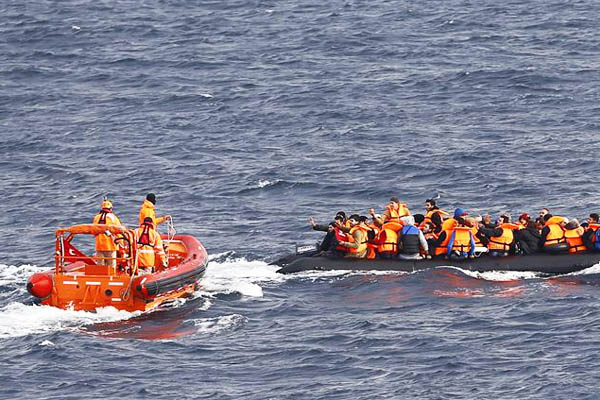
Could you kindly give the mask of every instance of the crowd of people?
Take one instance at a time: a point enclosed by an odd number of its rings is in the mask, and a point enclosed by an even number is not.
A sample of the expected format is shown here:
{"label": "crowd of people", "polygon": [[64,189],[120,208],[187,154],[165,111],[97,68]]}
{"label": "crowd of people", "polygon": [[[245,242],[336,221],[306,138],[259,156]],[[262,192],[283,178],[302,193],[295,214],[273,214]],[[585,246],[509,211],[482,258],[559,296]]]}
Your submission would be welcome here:
{"label": "crowd of people", "polygon": [[425,204],[425,213],[412,215],[407,206],[396,197],[392,197],[382,214],[377,214],[373,208],[368,209],[368,216],[356,214],[348,216],[342,211],[336,214],[334,220],[327,225],[318,225],[311,216],[308,220],[314,230],[327,232],[318,249],[320,255],[332,257],[400,259],[413,260],[436,257],[455,259],[473,258],[485,253],[494,258],[517,254],[527,255],[538,252],[555,253],[576,253],[588,251],[600,251],[599,214],[593,213],[582,223],[575,219],[552,215],[548,208],[543,208],[535,219],[525,212],[514,222],[509,214],[502,214],[495,222],[490,215],[472,216],[461,208],[456,208],[452,214],[437,207],[435,199],[426,199]]}
{"label": "crowd of people", "polygon": [[[166,267],[168,262],[160,235],[156,230],[157,225],[169,220],[171,216],[156,217],[155,212],[156,197],[154,193],[149,193],[146,197],[141,207],[139,215],[139,227],[135,230],[137,241],[138,270],[143,273],[153,272],[156,265]],[[106,265],[115,267],[117,260],[117,251],[118,247],[112,235],[108,232],[96,235],[96,261],[98,265]],[[113,205],[110,200],[106,199],[102,202],[100,211],[96,214],[93,220],[93,224],[98,224],[123,226],[120,220],[113,212]]]}

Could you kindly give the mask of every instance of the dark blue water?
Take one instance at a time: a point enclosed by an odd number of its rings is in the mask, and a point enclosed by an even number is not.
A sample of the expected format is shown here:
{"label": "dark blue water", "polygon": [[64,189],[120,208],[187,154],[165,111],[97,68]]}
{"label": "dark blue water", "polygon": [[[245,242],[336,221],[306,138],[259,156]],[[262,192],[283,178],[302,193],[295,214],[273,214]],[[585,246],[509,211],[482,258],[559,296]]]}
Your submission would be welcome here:
{"label": "dark blue water", "polygon": [[[424,198],[439,194],[442,208],[464,207],[473,213],[531,212],[547,206],[555,213],[580,218],[598,210],[598,132],[600,125],[599,3],[592,1],[429,1],[422,4],[400,1],[189,1],[183,0],[111,1],[7,1],[0,3],[0,310],[0,398],[364,399],[597,398],[600,363],[600,269],[594,267],[577,275],[551,279],[533,274],[471,273],[449,268],[403,275],[326,273],[279,276],[268,262],[293,250],[295,244],[320,240],[305,221],[308,214],[325,223],[338,210],[363,213],[398,194],[414,212],[421,211]],[[178,232],[198,236],[213,258],[196,296],[172,309],[140,315],[106,309],[90,314],[34,305],[24,287],[29,275],[51,264],[56,227],[90,222],[107,192],[123,222],[134,225],[142,199],[149,190],[157,193],[157,214],[172,214]]]}

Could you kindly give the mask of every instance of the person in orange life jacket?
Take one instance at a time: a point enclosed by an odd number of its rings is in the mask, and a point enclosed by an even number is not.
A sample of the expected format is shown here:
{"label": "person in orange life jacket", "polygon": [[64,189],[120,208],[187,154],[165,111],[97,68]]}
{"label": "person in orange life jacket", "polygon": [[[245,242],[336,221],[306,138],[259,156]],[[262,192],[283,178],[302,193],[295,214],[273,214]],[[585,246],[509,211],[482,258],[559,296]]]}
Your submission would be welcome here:
{"label": "person in orange life jacket", "polygon": [[398,233],[398,243],[399,251],[398,258],[406,260],[418,260],[422,259],[421,254],[421,248],[426,255],[429,251],[429,247],[426,239],[422,231],[415,226],[415,220],[413,216],[405,216],[400,218],[403,228]]}
{"label": "person in orange life jacket", "polygon": [[349,241],[339,241],[338,245],[347,249],[347,253],[346,257],[351,258],[365,258],[367,254],[367,247],[368,237],[367,233],[370,229],[365,222],[368,218],[364,217],[363,222],[358,222],[361,218],[356,214],[352,214],[349,219],[351,227]]}
{"label": "person in orange life jacket", "polygon": [[[455,210],[454,218],[456,222],[449,230],[442,231],[445,235],[444,239],[445,243],[441,241],[440,246],[443,246],[445,258],[454,259],[474,258],[475,250],[476,245],[472,231],[472,227],[467,226],[467,221],[465,217],[469,214],[461,209]],[[442,250],[438,249],[438,256]],[[465,251],[465,245],[469,249]]]}
{"label": "person in orange life jacket", "polygon": [[161,217],[156,217],[155,212],[156,197],[154,193],[148,193],[145,200],[142,205],[139,215],[139,222],[140,226],[142,226],[146,217],[151,217],[153,222],[155,229],[159,223],[160,224],[172,218],[168,215]]}
{"label": "person in orange life jacket", "polygon": [[539,245],[541,237],[540,233],[541,225],[536,221],[530,219],[527,223],[526,228],[519,231],[518,239],[520,248],[522,253],[526,255],[535,253],[539,251]]}
{"label": "person in orange life jacket", "polygon": [[548,213],[543,216],[544,227],[541,231],[540,248],[546,252],[555,253],[568,252],[568,246],[564,230],[565,225],[568,223],[568,219],[560,216],[554,216]]}
{"label": "person in orange life jacket", "polygon": [[[409,210],[405,204],[401,203],[398,197],[392,196],[389,202],[386,206],[386,208],[383,213],[382,218],[376,220],[376,224],[379,226],[383,225],[384,222],[391,220],[399,221],[400,217],[411,215]],[[368,212],[373,216],[375,212],[371,213],[371,208]]]}
{"label": "person in orange life jacket", "polygon": [[599,214],[595,213],[590,213],[588,218],[580,225],[585,228],[585,232],[582,236],[584,243],[588,250],[592,250],[597,251],[596,244],[596,240],[595,235],[598,228],[600,228]]}
{"label": "person in orange life jacket", "polygon": [[565,226],[565,236],[567,241],[569,253],[577,253],[586,251],[587,249],[583,241],[582,236],[586,230],[580,226],[578,219],[571,219]]}
{"label": "person in orange life jacket", "polygon": [[424,221],[427,222],[431,221],[433,224],[435,233],[439,233],[441,230],[443,221],[449,214],[442,210],[437,207],[435,200],[431,199],[427,199],[425,202],[425,206],[426,212]]}
{"label": "person in orange life jacket", "polygon": [[[99,265],[116,266],[116,257],[117,245],[115,244],[113,235],[107,231],[107,234],[98,234],[95,239],[96,245],[96,250],[97,264]],[[120,220],[113,212],[113,204],[108,200],[104,200],[101,205],[101,209],[99,213],[94,216],[93,223],[95,225],[99,224],[120,226],[121,224]]]}
{"label": "person in orange life jacket", "polygon": [[489,251],[488,255],[492,257],[498,257],[507,256],[511,253],[515,252],[515,232],[519,227],[515,224],[510,224],[510,215],[501,215],[498,221],[498,226],[493,229],[486,228],[482,226],[480,227],[480,231],[488,237],[489,241],[488,245]]}
{"label": "person in orange life jacket", "polygon": [[434,251],[438,238],[438,234],[434,230],[434,224],[430,221],[424,223],[421,228],[420,228],[428,244],[428,250],[427,255],[428,253],[429,258],[434,255]]}
{"label": "person in orange life jacket", "polygon": [[442,231],[438,234],[438,238],[435,242],[435,249],[431,250],[433,254],[438,255],[445,254],[449,238],[449,234],[451,234],[452,230],[457,226],[464,223],[463,217],[468,215],[468,212],[467,212],[461,208],[456,208],[453,215],[453,218],[446,219],[442,224]]}
{"label": "person in orange life jacket", "polygon": [[160,262],[163,268],[168,267],[161,237],[154,228],[153,219],[150,217],[146,217],[140,227],[135,230],[137,239],[138,255],[138,268],[142,268],[144,272],[152,272],[156,262],[155,256],[159,256]]}

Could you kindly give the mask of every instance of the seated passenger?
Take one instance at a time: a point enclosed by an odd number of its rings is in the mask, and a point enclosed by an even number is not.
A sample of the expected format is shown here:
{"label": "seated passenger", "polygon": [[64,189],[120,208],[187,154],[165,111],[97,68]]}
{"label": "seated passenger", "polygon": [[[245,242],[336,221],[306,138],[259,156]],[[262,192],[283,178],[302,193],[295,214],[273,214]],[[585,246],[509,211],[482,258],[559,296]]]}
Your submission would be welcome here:
{"label": "seated passenger", "polygon": [[489,252],[488,254],[493,257],[498,257],[507,256],[511,253],[515,253],[515,236],[514,231],[518,230],[518,226],[510,222],[510,215],[501,215],[498,226],[495,228],[486,228],[482,226],[480,227],[480,231],[488,237],[489,241],[488,246]]}
{"label": "seated passenger", "polygon": [[396,257],[398,253],[398,231],[402,229],[402,225],[398,222],[394,221],[389,221],[384,223],[376,239],[377,248],[377,252],[380,258],[385,259],[391,259]]}
{"label": "seated passenger", "polygon": [[450,259],[458,259],[473,258],[475,255],[475,251],[476,247],[474,237],[472,233],[472,228],[471,228],[460,223],[454,228],[450,235],[447,247],[446,257]]}
{"label": "seated passenger", "polygon": [[422,259],[421,254],[421,248],[426,255],[428,252],[428,244],[422,231],[415,226],[414,217],[410,216],[405,216],[401,218],[401,220],[403,226],[401,230],[398,234],[399,253],[398,257],[401,259],[410,260],[418,260]]}
{"label": "seated passenger", "polygon": [[448,213],[438,208],[434,199],[427,199],[425,202],[425,207],[426,211],[424,223],[430,222],[433,224],[435,233],[439,233],[442,229],[442,225],[443,221],[449,217]]}
{"label": "seated passenger", "polygon": [[[596,213],[591,213],[587,219],[586,218],[587,226],[585,227],[585,231],[582,237],[585,245],[588,250],[596,251],[600,251],[600,241],[597,237],[598,228],[600,228],[599,215]],[[582,222],[582,227],[584,224]]]}
{"label": "seated passenger", "polygon": [[487,214],[486,214],[482,216],[482,223],[485,228],[489,228],[491,229],[496,228],[497,224],[493,222],[491,215]]}
{"label": "seated passenger", "polygon": [[348,237],[348,241],[339,241],[338,244],[347,250],[346,258],[365,258],[367,255],[367,251],[368,233],[370,229],[364,222],[367,218],[362,219],[363,222],[360,222],[361,218],[357,214],[353,214],[349,219],[351,227]]}
{"label": "seated passenger", "polygon": [[[328,226],[328,230],[325,236],[321,242],[318,246],[318,250],[317,255],[324,255],[323,252],[328,253],[325,255],[332,256],[339,256],[345,254],[345,250],[338,248],[338,240],[346,241],[347,239],[346,233],[339,227],[343,227],[344,219],[341,215],[337,215],[334,221],[330,222]],[[342,254],[338,253],[343,250]]]}
{"label": "seated passenger", "polygon": [[583,252],[587,250],[586,246],[584,244],[582,236],[585,231],[584,228],[580,226],[577,219],[573,219],[568,222],[564,227],[565,231],[564,233],[568,245],[568,249],[569,253],[576,253]]}
{"label": "seated passenger", "polygon": [[566,218],[558,216],[553,216],[548,213],[543,216],[544,226],[541,232],[540,246],[544,252],[555,253],[568,252],[568,247],[567,240],[566,240],[564,227],[568,221]]}
{"label": "seated passenger", "polygon": [[[392,220],[399,221],[401,217],[406,216],[411,216],[410,212],[406,205],[407,204],[400,203],[399,197],[391,197],[390,201],[387,205],[381,218],[376,221],[379,226],[383,225],[384,222]],[[375,214],[371,214],[372,216]]]}
{"label": "seated passenger", "polygon": [[519,231],[519,246],[523,255],[531,254],[535,253],[539,251],[539,245],[541,238],[540,231],[541,225],[537,222],[530,219],[527,224],[526,228]]}

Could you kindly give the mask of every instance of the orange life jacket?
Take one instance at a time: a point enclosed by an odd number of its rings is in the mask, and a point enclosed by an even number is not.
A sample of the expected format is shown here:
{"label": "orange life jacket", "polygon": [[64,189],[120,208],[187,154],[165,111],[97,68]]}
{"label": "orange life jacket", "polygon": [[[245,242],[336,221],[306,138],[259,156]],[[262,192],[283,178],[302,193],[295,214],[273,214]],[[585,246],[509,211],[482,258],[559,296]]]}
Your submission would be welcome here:
{"label": "orange life jacket", "polygon": [[564,234],[569,247],[569,253],[576,253],[588,250],[587,249],[583,242],[582,237],[583,229],[580,227],[568,230],[565,230]]}
{"label": "orange life jacket", "polygon": [[419,227],[423,227],[424,226],[428,223],[432,223],[432,216],[437,213],[440,217],[442,221],[444,221],[444,217],[450,216],[449,215],[446,211],[439,209],[434,209],[436,210],[428,211],[425,215],[425,217],[423,221],[419,226]]}
{"label": "orange life jacket", "polygon": [[[452,233],[454,230],[454,228],[447,230],[443,230],[441,231],[446,233],[446,236],[442,243],[441,242],[435,250],[435,255],[443,255],[447,253],[448,252],[447,247],[449,243]],[[441,233],[440,231],[440,235],[441,237]]]}
{"label": "orange life jacket", "polygon": [[159,234],[149,225],[144,225],[141,227],[137,228],[136,232],[138,237],[137,243],[138,251],[138,265],[141,267],[155,267],[155,254],[159,256],[161,262],[164,262],[166,258],[162,244],[162,241]]}
{"label": "orange life jacket", "polygon": [[513,230],[518,230],[518,226],[516,224],[508,223],[504,223],[499,226],[502,230],[502,235],[498,237],[490,237],[488,245],[489,250],[494,250],[509,251],[510,247],[514,240],[514,235]]}
{"label": "orange life jacket", "polygon": [[546,246],[550,246],[562,243],[566,243],[565,232],[563,227],[559,224],[565,219],[562,217],[552,217],[546,222],[545,227],[549,227],[549,232],[546,237],[546,240],[543,245]]}
{"label": "orange life jacket", "polygon": [[386,221],[394,220],[395,221],[399,221],[401,217],[406,216],[411,216],[410,212],[407,207],[406,204],[394,203],[395,204],[391,204],[387,205],[388,217]]}
{"label": "orange life jacket", "polygon": [[461,252],[469,252],[471,249],[471,239],[472,235],[471,228],[462,226],[453,228],[455,229],[450,233],[450,237],[454,232],[454,241],[452,246],[452,250],[455,250]]}
{"label": "orange life jacket", "polygon": [[395,221],[389,221],[383,224],[381,231],[379,235],[379,244],[377,249],[379,253],[391,253],[396,254],[398,251],[398,231],[402,229],[402,224]]}
{"label": "orange life jacket", "polygon": [[[113,251],[117,250],[117,246],[114,242],[113,238],[108,236],[105,234],[98,234],[95,239],[97,251]],[[103,210],[94,217],[93,224],[118,225],[122,225],[119,219],[114,213]]]}
{"label": "orange life jacket", "polygon": [[470,228],[474,241],[476,246],[480,246],[482,245],[481,241],[477,235],[479,231],[479,228],[476,226],[474,226]]}
{"label": "orange life jacket", "polygon": [[353,243],[354,243],[354,239],[353,234],[356,230],[360,230],[364,232],[365,236],[364,240],[361,244],[360,242],[357,248],[347,248],[348,253],[360,253],[366,250],[367,248],[368,237],[368,233],[369,229],[361,226],[357,225],[352,228],[351,229],[348,236],[348,242]]}

